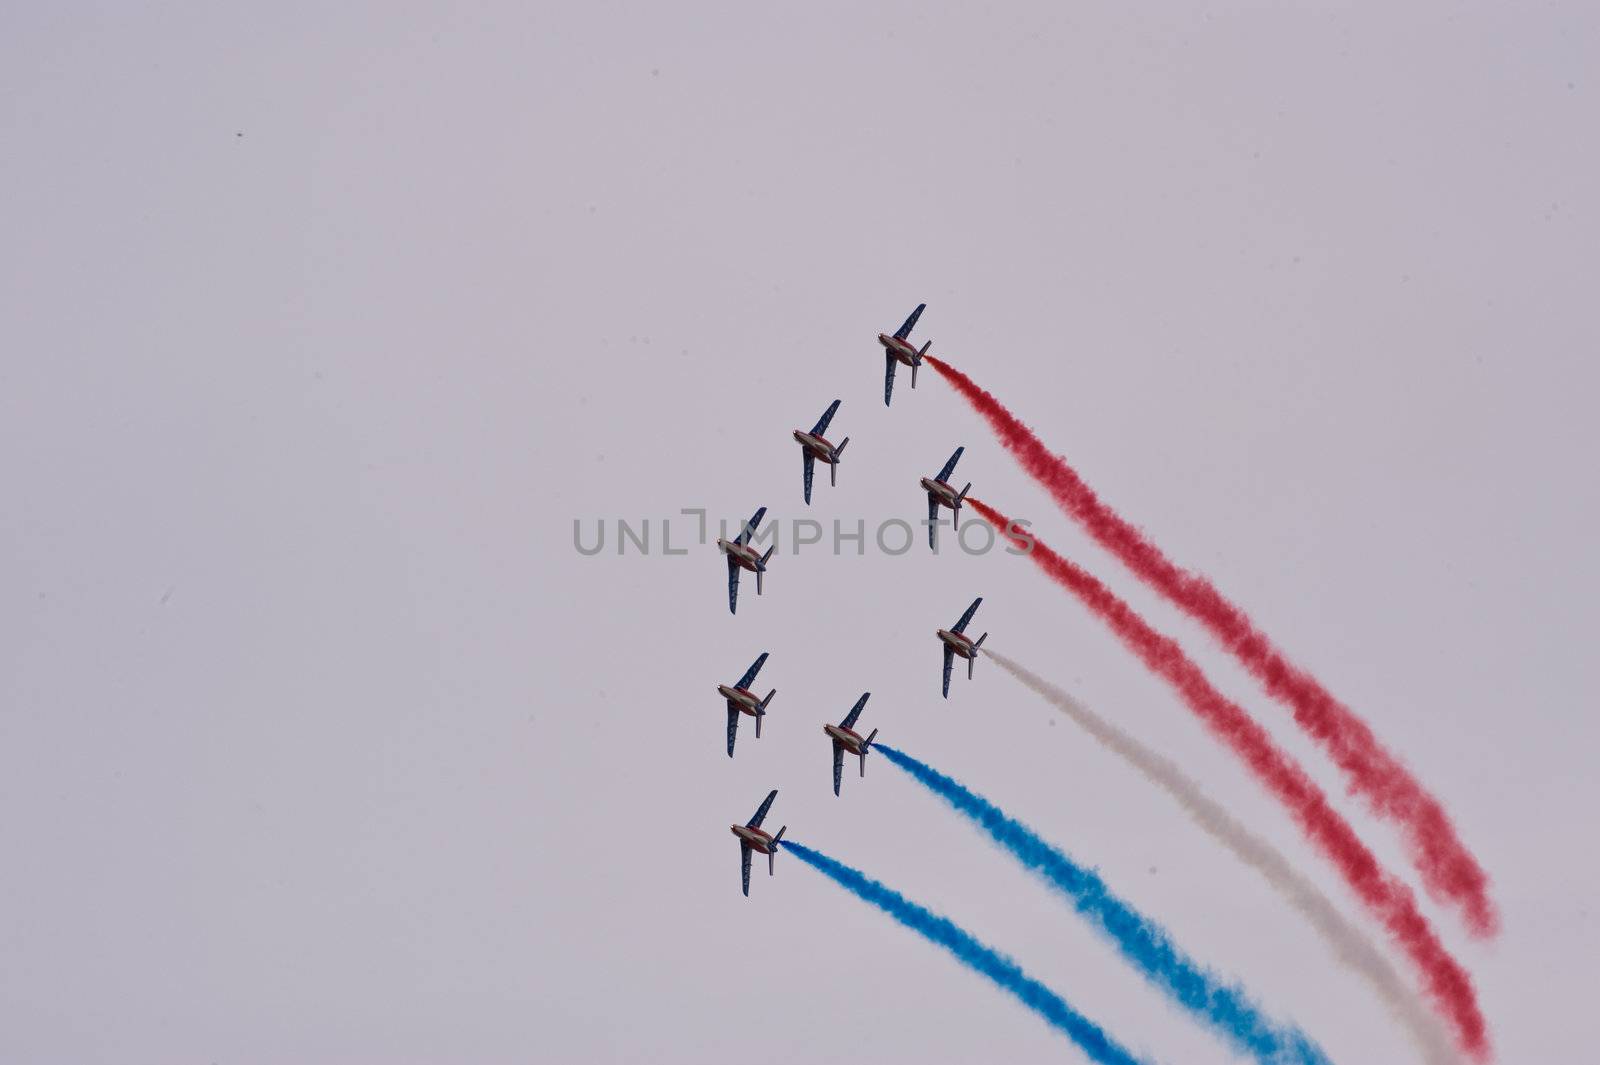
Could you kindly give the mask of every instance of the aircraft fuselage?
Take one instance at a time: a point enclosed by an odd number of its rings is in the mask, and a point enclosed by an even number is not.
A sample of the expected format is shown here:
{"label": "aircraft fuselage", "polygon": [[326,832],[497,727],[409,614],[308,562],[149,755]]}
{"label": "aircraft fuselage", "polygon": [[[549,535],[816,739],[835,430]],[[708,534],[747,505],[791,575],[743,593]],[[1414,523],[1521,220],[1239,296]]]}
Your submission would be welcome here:
{"label": "aircraft fuselage", "polygon": [[761,701],[758,696],[746,689],[725,685],[718,685],[717,689],[724,699],[735,706],[744,713],[751,716],[758,716]]}
{"label": "aircraft fuselage", "polygon": [[750,827],[746,825],[735,824],[730,826],[731,830],[741,841],[749,846],[754,850],[764,854],[774,853],[774,840],[772,836],[762,830]]}
{"label": "aircraft fuselage", "polygon": [[956,655],[964,659],[973,659],[977,653],[974,643],[963,634],[942,629],[938,629],[936,634]]}
{"label": "aircraft fuselage", "polygon": [[919,349],[907,339],[896,337],[892,335],[880,333],[878,339],[881,345],[900,362],[908,366],[918,365],[920,359]]}
{"label": "aircraft fuselage", "polygon": [[793,435],[795,440],[799,443],[818,460],[831,465],[835,462],[833,445],[822,436],[799,430],[794,430]]}
{"label": "aircraft fuselage", "polygon": [[830,724],[823,724],[824,732],[832,738],[836,744],[843,747],[854,754],[861,754],[864,742],[864,738],[852,730]]}
{"label": "aircraft fuselage", "polygon": [[761,555],[751,546],[720,538],[717,542],[719,548],[733,560],[741,568],[754,572],[759,570],[761,566]]}
{"label": "aircraft fuselage", "polygon": [[925,477],[920,479],[921,487],[940,505],[954,510],[959,506],[960,492],[944,482]]}

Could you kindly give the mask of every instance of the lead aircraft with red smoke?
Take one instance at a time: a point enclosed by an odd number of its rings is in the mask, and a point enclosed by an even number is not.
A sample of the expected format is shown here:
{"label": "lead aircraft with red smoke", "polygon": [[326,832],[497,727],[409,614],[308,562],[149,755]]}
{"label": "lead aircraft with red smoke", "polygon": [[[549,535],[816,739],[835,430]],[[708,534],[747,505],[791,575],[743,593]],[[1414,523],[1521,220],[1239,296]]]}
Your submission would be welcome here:
{"label": "lead aircraft with red smoke", "polygon": [[918,349],[910,342],[909,337],[926,305],[920,303],[893,335],[879,333],[878,340],[885,350],[886,362],[884,397],[886,407],[890,404],[897,362],[911,367],[911,387],[916,387],[916,373],[931,346],[931,340]]}

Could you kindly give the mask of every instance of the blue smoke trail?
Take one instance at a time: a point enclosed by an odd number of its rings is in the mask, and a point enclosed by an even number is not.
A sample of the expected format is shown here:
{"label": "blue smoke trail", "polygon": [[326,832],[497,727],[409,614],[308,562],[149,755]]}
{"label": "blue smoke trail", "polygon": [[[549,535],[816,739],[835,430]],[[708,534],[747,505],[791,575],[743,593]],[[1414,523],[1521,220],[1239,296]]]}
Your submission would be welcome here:
{"label": "blue smoke trail", "polygon": [[935,914],[857,870],[787,838],[779,846],[866,901],[878,907],[905,926],[948,950],[960,961],[991,979],[996,985],[1008,991],[1074,1041],[1093,1061],[1110,1065],[1142,1065],[1142,1060],[1115,1042],[1103,1029],[1077,1012],[1050,989],[1024,973],[1012,960],[983,944],[948,919]]}
{"label": "blue smoke trail", "polygon": [[1224,1034],[1234,1045],[1266,1063],[1302,1063],[1306,1065],[1329,1065],[1329,1059],[1302,1031],[1270,1022],[1239,988],[1226,984],[1179,951],[1162,929],[1112,894],[1096,872],[1078,865],[1027,827],[951,778],[880,741],[873,748],[976,823],[1024,866],[1037,872],[1070,899],[1078,911],[1093,920],[1130,961],[1173,998]]}

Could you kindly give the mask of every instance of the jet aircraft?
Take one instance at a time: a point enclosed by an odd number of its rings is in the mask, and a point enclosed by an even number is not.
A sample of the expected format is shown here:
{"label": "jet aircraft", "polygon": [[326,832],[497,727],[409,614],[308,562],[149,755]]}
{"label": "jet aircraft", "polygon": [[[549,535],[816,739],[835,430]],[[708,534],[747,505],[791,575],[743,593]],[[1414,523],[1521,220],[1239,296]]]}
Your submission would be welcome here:
{"label": "jet aircraft", "polygon": [[836,446],[823,437],[841,401],[836,398],[809,432],[794,429],[793,436],[802,447],[803,463],[803,486],[805,503],[810,504],[815,460],[820,460],[830,466],[830,485],[836,486],[837,464],[849,440],[848,436]]}
{"label": "jet aircraft", "polygon": [[936,519],[940,506],[952,509],[952,530],[957,527],[960,508],[971,486],[971,482],[958,492],[947,482],[964,450],[959,446],[935,478],[921,478],[920,483],[928,497],[928,527],[930,548],[935,548]]}
{"label": "jet aircraft", "polygon": [[860,775],[864,777],[866,756],[878,730],[874,729],[871,734],[864,738],[852,729],[871,694],[864,693],[837,727],[826,723],[823,728],[833,742],[833,789],[836,796],[840,794],[842,771],[842,760],[846,752],[860,756]]}
{"label": "jet aircraft", "polygon": [[764,554],[758,554],[755,548],[748,543],[765,515],[766,507],[761,507],[732,542],[718,537],[717,546],[727,556],[728,572],[728,587],[730,612],[735,614],[740,569],[748,569],[756,574],[758,596],[762,593],[763,578],[767,563],[777,546],[776,541]]}
{"label": "jet aircraft", "polygon": [[769,653],[763,652],[749,668],[735,685],[718,685],[717,690],[726,699],[727,711],[727,752],[729,757],[733,757],[739,716],[742,712],[755,717],[755,737],[760,739],[762,720],[766,714],[766,709],[775,693],[775,688],[764,698],[756,696],[749,687],[767,659]]}
{"label": "jet aircraft", "polygon": [[753,850],[769,856],[769,876],[774,874],[775,855],[787,826],[782,826],[774,837],[759,828],[778,793],[775,788],[769,794],[749,821],[743,825],[735,824],[730,826],[732,832],[739,839],[741,848],[741,870],[743,894],[747,897],[749,893],[751,858]]}
{"label": "jet aircraft", "polygon": [[909,336],[926,306],[920,303],[893,336],[880,333],[877,340],[885,348],[886,366],[884,397],[886,407],[890,404],[897,362],[910,366],[912,371],[911,387],[915,388],[917,371],[931,346],[931,341],[924,343],[919,351],[910,341]]}
{"label": "jet aircraft", "polygon": [[943,695],[947,700],[954,657],[958,655],[968,661],[968,677],[972,678],[974,665],[978,652],[988,633],[986,632],[975,642],[964,635],[964,630],[983,600],[976,598],[950,630],[938,629],[936,634],[943,644]]}

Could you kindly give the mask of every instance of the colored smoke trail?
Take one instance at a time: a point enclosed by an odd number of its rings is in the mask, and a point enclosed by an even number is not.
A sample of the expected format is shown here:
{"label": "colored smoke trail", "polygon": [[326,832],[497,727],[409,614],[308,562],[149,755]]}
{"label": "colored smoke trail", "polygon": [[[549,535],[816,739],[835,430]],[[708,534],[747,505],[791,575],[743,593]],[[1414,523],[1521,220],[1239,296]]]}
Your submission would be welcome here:
{"label": "colored smoke trail", "polygon": [[1203,577],[1180,568],[1098,496],[1064,459],[1050,452],[1038,437],[995,398],[960,371],[930,355],[925,359],[982,415],[1008,450],[1064,511],[1138,576],[1207,628],[1275,698],[1291,707],[1295,722],[1321,745],[1375,812],[1400,824],[1413,862],[1429,892],[1460,907],[1469,930],[1476,935],[1493,935],[1499,927],[1486,873],[1461,840],[1443,806],[1376,737],[1369,725],[1327,691],[1314,676],[1294,665],[1243,612]]}
{"label": "colored smoke trail", "polygon": [[1341,965],[1366,981],[1409,1037],[1418,1055],[1429,1065],[1455,1065],[1459,1060],[1439,1025],[1372,940],[1346,919],[1318,887],[1292,867],[1287,858],[1267,841],[1251,833],[1177,765],[1099,715],[1067,693],[1000,653],[985,647],[986,654],[1004,670],[1067,717],[1104,748],[1125,761],[1148,782],[1173,797],[1194,822],[1244,864],[1259,873],[1271,888],[1321,935]]}
{"label": "colored smoke trail", "polygon": [[882,755],[987,832],[992,839],[1026,867],[1034,871],[1071,900],[1077,911],[1094,922],[1133,965],[1168,995],[1224,1035],[1235,1048],[1245,1051],[1265,1063],[1329,1065],[1326,1055],[1298,1029],[1281,1027],[1266,1019],[1240,988],[1227,984],[1189,958],[1173,944],[1167,932],[1114,895],[1096,873],[1076,863],[1024,825],[950,777],[907,754],[880,742],[874,746]]}
{"label": "colored smoke trail", "polygon": [[895,920],[949,951],[956,958],[1014,996],[1075,1042],[1093,1061],[1113,1065],[1141,1065],[1142,1060],[1113,1040],[1102,1028],[1073,1009],[1065,1000],[1040,982],[1027,975],[1014,961],[989,947],[946,918],[915,903],[858,870],[791,840],[785,840],[780,846],[854,894],[892,916]]}
{"label": "colored smoke trail", "polygon": [[1334,864],[1348,885],[1378,919],[1422,974],[1429,995],[1453,1026],[1457,1041],[1472,1057],[1483,1059],[1489,1055],[1488,1033],[1469,974],[1444,948],[1406,885],[1387,872],[1299,764],[1278,748],[1263,728],[1217,690],[1175,641],[1157,632],[1095,577],[1052,550],[1035,536],[1021,537],[1006,532],[1010,519],[970,495],[966,503],[1019,546],[1031,546],[1028,557],[1056,583],[1079,598],[1154,673],[1167,681],[1196,715],[1247,765],[1258,780],[1291,812],[1310,841]]}

